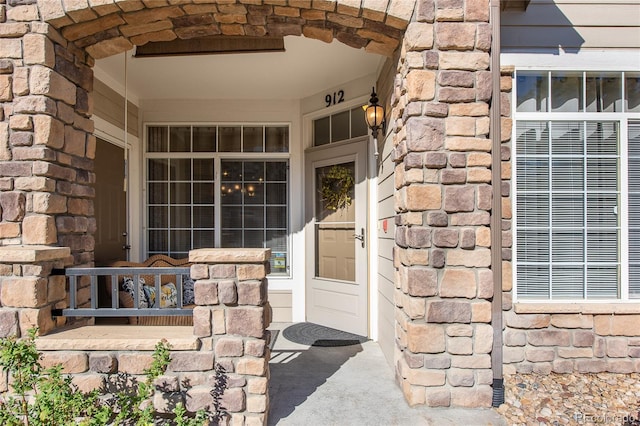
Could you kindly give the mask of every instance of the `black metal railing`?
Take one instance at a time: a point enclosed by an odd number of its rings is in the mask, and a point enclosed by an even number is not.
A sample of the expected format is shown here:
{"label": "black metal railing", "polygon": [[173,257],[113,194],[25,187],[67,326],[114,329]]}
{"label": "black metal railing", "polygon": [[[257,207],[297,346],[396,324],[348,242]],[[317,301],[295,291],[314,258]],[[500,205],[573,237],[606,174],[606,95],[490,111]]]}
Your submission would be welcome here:
{"label": "black metal railing", "polygon": [[[69,308],[57,312],[65,316],[121,317],[134,316],[192,316],[193,310],[185,307],[183,297],[183,278],[189,277],[190,267],[95,267],[93,268],[66,268],[63,273],[68,277],[69,287]],[[171,307],[161,307],[162,281],[170,276],[176,288],[176,305]],[[120,293],[122,289],[122,283],[125,277],[131,277],[134,290],[132,295],[133,307],[121,307]],[[140,297],[144,292],[140,291],[142,285],[155,287],[155,299],[152,306],[144,307]],[[78,291],[84,291],[84,285],[81,289],[78,280],[82,277],[89,277],[89,289],[90,295],[88,303],[78,304]],[[100,301],[100,287],[104,287],[103,294],[107,294],[110,299],[106,305]],[[144,277],[153,277],[153,284],[145,282],[143,284],[139,278]]]}

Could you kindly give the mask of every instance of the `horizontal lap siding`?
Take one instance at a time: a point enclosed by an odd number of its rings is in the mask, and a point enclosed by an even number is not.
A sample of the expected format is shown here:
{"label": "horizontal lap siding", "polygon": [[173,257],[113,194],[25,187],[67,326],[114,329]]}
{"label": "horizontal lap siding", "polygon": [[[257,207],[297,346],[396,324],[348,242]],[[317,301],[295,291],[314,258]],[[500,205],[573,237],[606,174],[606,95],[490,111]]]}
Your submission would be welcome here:
{"label": "horizontal lap siding", "polygon": [[525,12],[519,11],[503,12],[501,16],[501,46],[503,51],[534,48],[556,48],[560,46],[564,49],[593,48],[640,48],[640,4],[636,1],[590,2],[586,1],[537,1],[533,0]]}
{"label": "horizontal lap siding", "polygon": [[[393,294],[394,284],[383,277],[379,277],[379,344],[389,365],[393,370],[393,359],[395,334],[394,325],[394,315]],[[386,295],[391,295],[390,299]]]}
{"label": "horizontal lap siding", "polygon": [[270,306],[272,310],[272,322],[292,322],[292,295],[291,291],[284,291],[272,290],[268,292],[268,298]]}
{"label": "horizontal lap siding", "polygon": [[394,166],[390,155],[393,142],[391,136],[385,139],[384,147],[382,147],[380,157],[382,162],[378,170],[378,198],[377,202],[378,214],[377,233],[378,239],[378,333],[380,346],[389,365],[393,367],[394,342],[395,338],[393,294],[394,290],[394,271],[393,262],[394,232],[394,178],[393,174]]}
{"label": "horizontal lap siding", "polygon": [[[94,115],[104,120],[120,129],[124,129],[124,98],[99,80],[95,79],[93,95],[94,99]],[[138,136],[138,107],[132,103],[128,101],[128,121],[127,125],[129,134]]]}

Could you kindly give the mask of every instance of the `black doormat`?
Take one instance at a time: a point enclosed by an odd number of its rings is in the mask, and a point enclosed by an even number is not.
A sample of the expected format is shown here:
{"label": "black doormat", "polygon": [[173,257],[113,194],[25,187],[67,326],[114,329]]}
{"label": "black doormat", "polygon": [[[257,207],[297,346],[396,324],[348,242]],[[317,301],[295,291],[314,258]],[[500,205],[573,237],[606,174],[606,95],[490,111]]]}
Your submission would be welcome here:
{"label": "black doormat", "polygon": [[368,340],[366,337],[338,330],[312,323],[305,322],[292,325],[286,328],[282,331],[282,335],[291,342],[312,346],[326,347],[345,346],[360,344]]}

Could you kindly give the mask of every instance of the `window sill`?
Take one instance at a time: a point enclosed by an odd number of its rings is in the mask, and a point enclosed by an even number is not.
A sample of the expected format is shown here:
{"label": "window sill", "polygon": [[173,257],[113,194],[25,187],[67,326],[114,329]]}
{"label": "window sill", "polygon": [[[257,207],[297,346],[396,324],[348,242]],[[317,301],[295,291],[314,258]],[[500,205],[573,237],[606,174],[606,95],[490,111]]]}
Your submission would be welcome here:
{"label": "window sill", "polygon": [[157,343],[164,339],[168,342],[172,351],[198,350],[201,344],[200,340],[193,335],[193,326],[146,326],[124,325],[94,325],[62,330],[36,338],[36,346],[38,350],[102,350],[115,351],[119,350],[134,351],[153,351]]}
{"label": "window sill", "polygon": [[570,314],[574,313],[591,314],[640,314],[640,300],[637,302],[595,302],[590,303],[580,302],[573,303],[561,302],[520,302],[514,303],[514,311],[519,314],[528,314],[545,313],[552,314],[556,313],[561,314]]}

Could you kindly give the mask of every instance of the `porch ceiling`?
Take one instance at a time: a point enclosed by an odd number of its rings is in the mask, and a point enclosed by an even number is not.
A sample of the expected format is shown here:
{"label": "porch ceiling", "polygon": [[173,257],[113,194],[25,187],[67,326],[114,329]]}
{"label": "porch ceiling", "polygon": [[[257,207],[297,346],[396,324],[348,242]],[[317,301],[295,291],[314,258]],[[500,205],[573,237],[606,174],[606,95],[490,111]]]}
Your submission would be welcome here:
{"label": "porch ceiling", "polygon": [[[285,41],[285,52],[203,55],[168,57],[132,57],[134,50],[127,52],[127,85],[129,96],[139,99],[300,99],[347,82],[379,71],[386,57],[352,48],[335,40],[329,43],[298,36],[286,36]],[[96,60],[95,71],[96,77],[123,93],[124,86],[124,52],[104,59]]]}
{"label": "porch ceiling", "polygon": [[[391,2],[340,0],[324,1],[298,0],[287,2],[268,0],[186,0],[156,1],[112,0],[64,2],[64,8],[59,1],[37,0],[41,18],[58,30],[62,37],[89,55],[90,61],[115,56],[112,68],[122,63],[122,53],[150,42],[196,39],[213,36],[302,36],[315,41],[303,44],[293,41],[285,42],[286,54],[266,53],[251,55],[225,55],[223,59],[191,57],[188,61],[146,58],[131,62],[130,85],[140,98],[290,99],[303,97],[376,71],[377,65],[382,61],[378,55],[391,57],[398,48],[414,11],[416,2],[402,0]],[[374,55],[370,62],[358,60],[365,57],[366,52]],[[125,75],[110,68],[112,76]],[[107,71],[110,67],[107,61],[102,67]]]}

